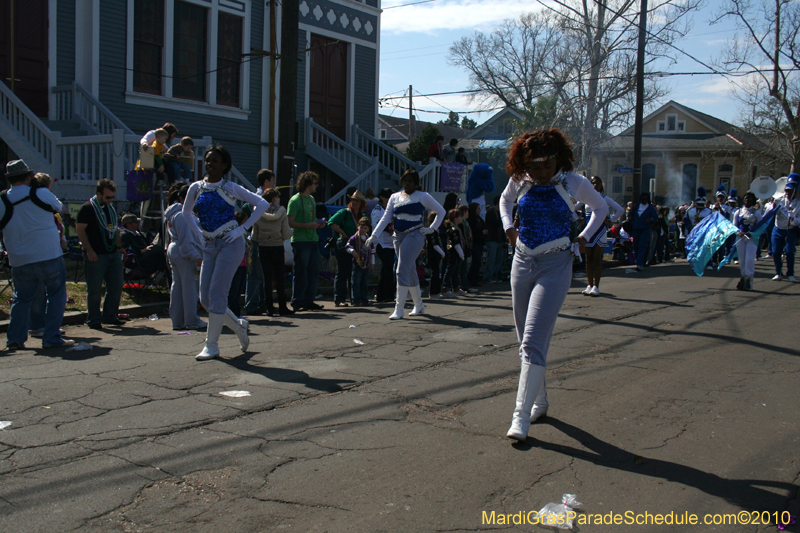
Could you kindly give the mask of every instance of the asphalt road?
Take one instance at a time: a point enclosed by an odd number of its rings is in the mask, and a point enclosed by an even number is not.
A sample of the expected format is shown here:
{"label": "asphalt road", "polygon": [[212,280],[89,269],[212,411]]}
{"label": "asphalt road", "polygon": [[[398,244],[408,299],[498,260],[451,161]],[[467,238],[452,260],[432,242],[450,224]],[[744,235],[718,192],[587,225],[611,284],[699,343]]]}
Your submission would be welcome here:
{"label": "asphalt road", "polygon": [[[195,362],[204,334],[177,335],[166,320],[135,319],[125,327],[97,332],[80,325],[67,327],[67,336],[93,344],[92,351],[30,350],[0,354],[0,421],[12,423],[0,432],[0,531],[403,532],[500,530],[537,531],[535,511],[571,492],[581,503],[576,531],[776,531],[775,521],[784,511],[800,516],[800,313],[800,284],[769,281],[770,265],[759,261],[754,292],[735,291],[738,267],[699,278],[681,261],[630,275],[622,268],[607,269],[600,299],[582,296],[583,280],[575,280],[557,324],[548,363],[550,417],[532,427],[527,443],[515,445],[505,437],[513,408],[519,366],[508,285],[491,285],[476,295],[427,303],[427,315],[389,322],[390,307],[335,309],[329,301],[324,312],[252,320],[250,351],[241,355],[234,334],[223,334],[219,360]],[[697,518],[699,525],[654,525],[659,514],[674,522]],[[248,397],[225,397],[222,391],[248,391]]]}

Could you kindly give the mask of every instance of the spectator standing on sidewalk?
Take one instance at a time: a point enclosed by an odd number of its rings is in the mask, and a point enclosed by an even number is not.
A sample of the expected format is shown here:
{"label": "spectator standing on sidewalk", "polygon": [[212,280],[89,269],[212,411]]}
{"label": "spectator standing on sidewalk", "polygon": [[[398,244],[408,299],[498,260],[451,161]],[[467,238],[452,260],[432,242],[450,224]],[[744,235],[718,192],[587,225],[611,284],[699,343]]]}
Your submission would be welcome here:
{"label": "spectator standing on sidewalk", "polygon": [[499,195],[494,198],[493,205],[487,208],[486,219],[485,217],[487,231],[486,242],[487,255],[483,281],[484,284],[491,283],[496,283],[500,278],[502,274],[502,269],[506,255],[506,246],[505,233],[503,230],[499,207],[500,196]]}
{"label": "spectator standing on sidewalk", "polygon": [[[85,252],[84,264],[87,290],[87,325],[92,329],[102,329],[102,324],[120,326],[125,322],[117,317],[123,284],[123,263],[121,254],[124,250],[119,229],[117,212],[112,204],[116,194],[116,185],[110,179],[101,179],[96,185],[96,195],[82,206],[76,219],[76,230]],[[102,294],[102,286],[104,282],[106,286],[105,299],[101,316],[100,305]]]}
{"label": "spectator standing on sidewalk", "polygon": [[[267,288],[264,284],[264,276],[260,258],[260,246],[252,246],[249,254],[248,265],[248,272],[246,284],[245,310],[245,314],[252,315],[261,315],[265,309],[265,295]],[[276,185],[276,177],[273,171],[269,169],[261,169],[257,174],[257,179],[258,187],[256,191],[257,195],[262,197],[265,192],[270,189],[275,189]],[[252,213],[248,204],[243,207],[243,212],[248,216]]]}
{"label": "spectator standing on sidewalk", "polygon": [[320,264],[319,239],[317,230],[325,227],[327,223],[324,219],[319,223],[316,218],[316,201],[313,196],[316,191],[319,179],[318,175],[312,171],[306,171],[299,175],[296,186],[297,192],[290,200],[287,207],[287,214],[290,227],[293,231],[291,240],[294,253],[294,274],[292,298],[293,311],[320,310],[324,307],[314,302],[317,290]]}
{"label": "spectator standing on sidewalk", "polygon": [[481,215],[481,205],[474,202],[469,205],[468,217],[467,221],[473,238],[471,253],[472,260],[470,266],[468,274],[469,285],[482,285],[480,274],[480,270],[486,238],[488,231]]}
{"label": "spectator standing on sidewalk", "polygon": [[335,255],[337,263],[337,269],[334,282],[334,298],[336,307],[346,307],[349,295],[352,303],[355,303],[350,288],[352,281],[352,273],[353,261],[351,256],[346,250],[348,240],[358,232],[358,222],[366,205],[366,199],[361,191],[354,190],[348,198],[348,208],[340,210],[330,218],[329,223],[332,230],[340,236],[336,242]]}
{"label": "spectator standing on sidewalk", "polygon": [[[394,273],[394,266],[395,252],[393,242],[393,224],[388,224],[380,235],[375,236],[375,253],[381,263],[381,267],[376,295],[376,302],[381,303],[394,301],[396,289]],[[380,190],[378,198],[379,203],[374,208],[370,216],[373,229],[377,226],[385,211],[389,199],[394,193],[393,189],[385,188]]]}
{"label": "spectator standing on sidewalk", "polygon": [[[254,246],[259,247],[260,268],[262,269],[264,282],[266,303],[266,312],[270,316],[277,314],[283,316],[295,314],[293,310],[288,308],[285,292],[285,257],[284,242],[292,236],[288,221],[286,209],[280,205],[280,194],[275,188],[269,188],[262,196],[270,205],[267,211],[256,223],[253,227],[252,235]],[[279,307],[277,311],[273,308],[273,282],[276,290]]]}
{"label": "spectator standing on sidewalk", "polygon": [[66,269],[58,231],[53,219],[53,213],[61,212],[64,206],[47,188],[30,187],[34,174],[22,159],[7,163],[6,178],[12,188],[3,193],[0,205],[0,216],[3,226],[3,238],[12,272],[14,291],[6,344],[8,350],[22,349],[28,337],[31,306],[40,283],[44,285],[46,303],[42,348],[53,348],[74,344],[71,340],[62,339],[60,329],[67,299],[66,284]]}

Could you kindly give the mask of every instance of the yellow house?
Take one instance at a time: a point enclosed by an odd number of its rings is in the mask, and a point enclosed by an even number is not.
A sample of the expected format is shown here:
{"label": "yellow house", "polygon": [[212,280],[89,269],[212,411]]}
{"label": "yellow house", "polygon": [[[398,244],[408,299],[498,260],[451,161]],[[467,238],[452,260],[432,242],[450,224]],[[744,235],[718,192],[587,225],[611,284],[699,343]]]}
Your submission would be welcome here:
{"label": "yellow house", "polygon": [[[734,187],[742,195],[756,176],[767,175],[775,178],[789,174],[791,159],[782,154],[776,155],[767,143],[733,125],[675,102],[670,101],[646,117],[643,124],[642,155],[642,180],[640,191],[650,192],[656,205],[675,206],[690,202],[697,196],[697,187],[705,187],[709,203],[720,185],[724,185],[727,191]],[[633,126],[619,134],[600,143],[595,147],[593,173],[603,178],[606,184],[606,193],[619,203],[630,201],[633,189]]]}

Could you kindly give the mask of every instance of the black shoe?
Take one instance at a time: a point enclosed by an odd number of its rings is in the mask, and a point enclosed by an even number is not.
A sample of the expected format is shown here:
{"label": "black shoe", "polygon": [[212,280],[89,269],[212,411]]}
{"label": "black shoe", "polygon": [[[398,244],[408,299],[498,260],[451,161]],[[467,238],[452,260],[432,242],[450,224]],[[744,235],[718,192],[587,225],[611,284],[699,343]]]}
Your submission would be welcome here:
{"label": "black shoe", "polygon": [[324,306],[314,303],[312,303],[307,306],[310,310],[323,310],[324,308]]}
{"label": "black shoe", "polygon": [[276,314],[275,308],[273,307],[268,307],[265,312],[267,316],[272,317]]}
{"label": "black shoe", "polygon": [[280,308],[278,312],[280,316],[292,315],[295,314],[295,311],[285,306]]}
{"label": "black shoe", "polygon": [[11,342],[6,344],[6,349],[9,352],[17,351],[16,350],[24,348],[24,346],[19,344],[20,343],[13,342]]}
{"label": "black shoe", "polygon": [[118,318],[113,320],[102,323],[105,325],[120,326],[127,324],[126,323],[126,321],[125,321]]}
{"label": "black shoe", "polygon": [[99,323],[95,323],[97,324],[88,324],[88,326],[90,329],[97,330],[102,330],[102,325]]}
{"label": "black shoe", "polygon": [[295,313],[304,311],[308,311],[310,309],[306,306],[302,305],[295,305],[294,304],[293,309]]}
{"label": "black shoe", "polygon": [[244,313],[245,315],[254,316],[259,316],[265,313],[263,308],[259,308],[257,309],[244,309]]}

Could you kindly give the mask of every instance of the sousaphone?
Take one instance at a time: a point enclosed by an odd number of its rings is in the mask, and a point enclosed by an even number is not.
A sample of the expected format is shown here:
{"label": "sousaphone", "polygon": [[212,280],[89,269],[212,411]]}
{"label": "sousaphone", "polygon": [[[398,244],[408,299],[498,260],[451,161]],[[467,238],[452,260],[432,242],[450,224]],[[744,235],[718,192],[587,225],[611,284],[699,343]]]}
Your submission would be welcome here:
{"label": "sousaphone", "polygon": [[750,185],[750,189],[760,201],[773,197],[778,189],[778,186],[776,182],[773,178],[766,176],[762,176],[754,179]]}
{"label": "sousaphone", "polygon": [[776,187],[777,189],[774,195],[774,198],[782,198],[785,194],[785,187],[789,177],[784,176],[777,180],[776,181]]}

